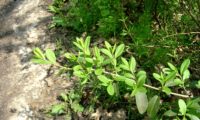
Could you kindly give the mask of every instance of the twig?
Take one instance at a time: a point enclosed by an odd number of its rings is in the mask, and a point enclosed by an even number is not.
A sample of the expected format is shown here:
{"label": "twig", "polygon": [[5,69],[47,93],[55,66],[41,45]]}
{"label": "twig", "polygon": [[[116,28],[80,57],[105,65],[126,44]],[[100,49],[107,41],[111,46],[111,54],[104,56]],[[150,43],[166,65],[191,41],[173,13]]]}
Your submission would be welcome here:
{"label": "twig", "polygon": [[[169,94],[176,96],[184,98],[189,98],[192,96],[180,94],[178,93],[172,92]],[[147,84],[144,84],[145,87],[155,90],[160,91],[161,89],[157,87],[152,86]],[[114,74],[106,71],[104,71],[105,74],[113,75],[116,76],[120,76],[118,74]]]}
{"label": "twig", "polygon": [[200,34],[200,32],[189,32],[187,33],[179,33],[168,35],[162,38],[163,39],[164,39],[175,36],[182,35],[197,34]]}

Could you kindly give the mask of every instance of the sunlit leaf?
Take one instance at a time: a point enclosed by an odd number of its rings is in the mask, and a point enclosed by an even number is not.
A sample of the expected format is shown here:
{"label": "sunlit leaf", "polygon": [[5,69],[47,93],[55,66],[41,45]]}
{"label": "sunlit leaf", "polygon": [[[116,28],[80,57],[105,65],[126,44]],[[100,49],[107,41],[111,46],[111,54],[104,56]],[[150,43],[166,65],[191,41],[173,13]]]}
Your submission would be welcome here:
{"label": "sunlit leaf", "polygon": [[38,64],[52,64],[52,63],[46,60],[40,59],[33,59],[35,58],[31,59],[32,62]]}
{"label": "sunlit leaf", "polygon": [[123,52],[125,47],[125,46],[126,45],[123,44],[119,45],[116,49],[115,54],[115,58],[119,57]]}
{"label": "sunlit leaf", "polygon": [[187,107],[185,101],[181,99],[179,99],[178,102],[179,108],[179,112],[183,115],[187,114],[186,113]]}
{"label": "sunlit leaf", "polygon": [[62,104],[56,104],[58,105],[53,105],[51,109],[51,114],[55,115],[59,115],[63,113],[64,113],[65,106]]}
{"label": "sunlit leaf", "polygon": [[108,94],[112,96],[113,94],[114,96],[114,87],[112,83],[107,86],[107,90]]}
{"label": "sunlit leaf", "polygon": [[101,49],[102,52],[110,58],[113,58],[112,54],[109,50],[105,49]]}
{"label": "sunlit leaf", "polygon": [[96,69],[95,71],[95,75],[101,75],[103,73],[103,69]]}
{"label": "sunlit leaf", "polygon": [[188,59],[184,60],[185,61],[181,64],[180,71],[181,75],[183,75],[183,74],[188,68],[190,64],[190,60]]}
{"label": "sunlit leaf", "polygon": [[101,82],[108,84],[111,80],[105,76],[103,75],[101,75],[97,77]]}
{"label": "sunlit leaf", "polygon": [[131,57],[129,65],[130,65],[130,68],[129,68],[132,73],[134,73],[136,68],[136,61],[134,57]]}
{"label": "sunlit leaf", "polygon": [[179,71],[177,69],[173,64],[169,63],[168,62],[168,66],[169,66],[171,70],[175,71]]}
{"label": "sunlit leaf", "polygon": [[148,105],[148,101],[146,93],[141,92],[137,92],[136,95],[135,94],[137,108],[140,114],[142,114],[146,112]]}
{"label": "sunlit leaf", "polygon": [[108,43],[106,40],[105,43],[105,45],[108,50],[109,50],[113,47],[109,44],[111,43]]}
{"label": "sunlit leaf", "polygon": [[56,58],[55,54],[51,49],[47,49],[45,53],[46,56],[48,60],[54,64],[56,63]]}
{"label": "sunlit leaf", "polygon": [[184,71],[186,72],[183,73],[183,80],[189,79],[190,75],[190,71],[188,69]]}
{"label": "sunlit leaf", "polygon": [[37,48],[34,49],[33,52],[35,55],[35,57],[45,60],[45,56],[41,50],[41,49],[37,47]]}

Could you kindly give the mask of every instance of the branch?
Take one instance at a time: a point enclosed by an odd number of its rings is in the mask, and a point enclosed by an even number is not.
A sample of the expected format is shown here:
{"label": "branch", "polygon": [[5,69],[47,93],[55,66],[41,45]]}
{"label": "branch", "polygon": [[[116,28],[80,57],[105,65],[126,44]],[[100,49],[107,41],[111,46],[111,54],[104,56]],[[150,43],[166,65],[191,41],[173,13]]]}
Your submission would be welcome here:
{"label": "branch", "polygon": [[[172,92],[169,94],[176,96],[184,98],[189,98],[192,96],[180,94],[178,93]],[[147,88],[148,88],[159,91],[162,90],[160,88],[156,87],[146,84],[142,85]],[[54,65],[58,67],[65,68],[67,70],[72,70],[74,69],[68,68],[66,67],[61,65],[58,63],[57,63]],[[109,75],[116,76],[120,76],[118,74],[114,74],[110,72],[104,71],[104,73]],[[95,71],[95,69],[91,69],[94,71]]]}
{"label": "branch", "polygon": [[200,34],[200,32],[190,32],[186,33],[179,33],[168,35],[162,38],[163,39],[164,39],[175,36],[181,35],[185,35],[196,34]]}
{"label": "branch", "polygon": [[[173,92],[172,92],[169,94],[176,96],[184,98],[190,98],[191,96],[177,93]],[[160,88],[149,85],[148,84],[144,84],[144,87],[148,88],[159,91],[162,90]],[[114,74],[106,71],[104,71],[105,74],[113,75],[116,76],[120,76],[118,74]]]}

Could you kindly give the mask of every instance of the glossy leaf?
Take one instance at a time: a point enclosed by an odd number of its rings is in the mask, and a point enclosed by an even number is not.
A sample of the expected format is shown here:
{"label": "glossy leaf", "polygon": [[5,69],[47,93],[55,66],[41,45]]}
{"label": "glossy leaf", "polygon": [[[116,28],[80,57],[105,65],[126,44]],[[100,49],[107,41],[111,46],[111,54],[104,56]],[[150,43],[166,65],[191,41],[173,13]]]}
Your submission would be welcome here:
{"label": "glossy leaf", "polygon": [[183,74],[188,68],[190,64],[190,60],[188,59],[184,60],[185,61],[181,64],[180,71],[181,75],[183,75]]}
{"label": "glossy leaf", "polygon": [[46,56],[48,60],[54,64],[56,63],[56,58],[55,54],[51,49],[47,49],[45,53]]}
{"label": "glossy leaf", "polygon": [[171,63],[167,63],[171,70],[176,71],[178,71],[176,67],[172,64]]}
{"label": "glossy leaf", "polygon": [[97,77],[101,82],[108,84],[111,80],[105,76],[103,75],[101,75]]}
{"label": "glossy leaf", "polygon": [[126,45],[123,44],[119,45],[116,49],[115,54],[115,58],[119,57],[123,52],[125,47],[125,46]]}
{"label": "glossy leaf", "polygon": [[137,92],[136,95],[135,94],[137,108],[140,114],[142,114],[146,112],[148,105],[148,101],[146,93],[141,92]]}
{"label": "glossy leaf", "polygon": [[136,61],[134,57],[131,57],[129,65],[130,65],[130,68],[129,68],[132,73],[134,73],[136,68]]}
{"label": "glossy leaf", "polygon": [[132,88],[135,83],[135,81],[133,79],[125,78],[125,83],[130,86],[131,86]]}
{"label": "glossy leaf", "polygon": [[109,44],[111,43],[108,43],[106,40],[105,43],[105,45],[108,50],[109,50],[113,47]]}
{"label": "glossy leaf", "polygon": [[161,83],[162,86],[164,83],[164,82],[161,75],[157,74],[158,73],[153,73],[153,77]]}
{"label": "glossy leaf", "polygon": [[101,49],[102,52],[110,58],[113,58],[112,54],[109,50],[105,49]]}
{"label": "glossy leaf", "polygon": [[184,71],[186,72],[183,73],[183,80],[189,79],[190,75],[190,71],[188,69]]}
{"label": "glossy leaf", "polygon": [[35,58],[31,59],[31,62],[38,64],[52,64],[52,63],[46,60],[40,59],[33,59]]}
{"label": "glossy leaf", "polygon": [[33,52],[35,55],[35,57],[45,60],[45,56],[41,50],[41,49],[37,47],[37,48],[34,49]]}
{"label": "glossy leaf", "polygon": [[114,90],[115,92],[114,87],[112,83],[107,86],[107,90],[108,94],[112,96],[113,94],[114,96]]}
{"label": "glossy leaf", "polygon": [[160,107],[160,97],[156,95],[152,98],[151,99],[149,102],[148,106],[147,113],[150,118],[154,118],[157,114],[158,111]]}
{"label": "glossy leaf", "polygon": [[187,114],[186,113],[187,107],[185,101],[181,99],[179,99],[178,102],[179,108],[179,112],[183,115]]}

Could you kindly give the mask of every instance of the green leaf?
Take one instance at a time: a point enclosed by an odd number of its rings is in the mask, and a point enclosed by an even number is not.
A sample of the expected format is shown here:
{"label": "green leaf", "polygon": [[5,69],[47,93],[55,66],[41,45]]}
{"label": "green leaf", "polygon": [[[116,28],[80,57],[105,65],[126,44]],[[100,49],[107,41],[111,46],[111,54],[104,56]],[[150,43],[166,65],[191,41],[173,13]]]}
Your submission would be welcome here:
{"label": "green leaf", "polygon": [[83,47],[77,42],[73,42],[73,44],[81,50],[83,50]]}
{"label": "green leaf", "polygon": [[89,45],[90,47],[90,41],[91,37],[90,36],[86,37],[86,38],[84,46],[85,48],[85,53],[88,55],[90,55],[90,50]]}
{"label": "green leaf", "polygon": [[56,104],[58,105],[53,105],[51,109],[51,114],[55,115],[59,115],[63,113],[64,113],[65,106],[62,104]]}
{"label": "green leaf", "polygon": [[93,59],[91,58],[87,58],[89,57],[85,58],[85,60],[89,63],[93,64]]}
{"label": "green leaf", "polygon": [[142,114],[146,112],[148,105],[148,101],[146,93],[141,92],[137,92],[136,95],[135,94],[137,108],[140,114]]}
{"label": "green leaf", "polygon": [[190,119],[191,120],[200,120],[200,118],[195,115],[189,114],[187,112],[186,117],[187,115]]}
{"label": "green leaf", "polygon": [[165,82],[171,80],[173,80],[176,76],[176,72],[175,71],[171,71],[173,72],[169,73],[165,79]]}
{"label": "green leaf", "polygon": [[124,79],[126,84],[132,87],[133,87],[133,86],[136,82],[132,79],[126,78]]}
{"label": "green leaf", "polygon": [[138,88],[134,86],[132,92],[131,93],[131,97],[135,96],[139,89]]}
{"label": "green leaf", "polygon": [[183,115],[187,114],[186,113],[187,107],[185,101],[181,99],[179,99],[178,102],[179,108],[179,112]]}
{"label": "green leaf", "polygon": [[112,83],[107,86],[107,90],[108,94],[112,96],[113,94],[114,96],[114,87]]}
{"label": "green leaf", "polygon": [[134,74],[136,67],[136,61],[134,57],[131,57],[130,62],[129,61],[130,68],[129,68],[132,74],[133,72]]}
{"label": "green leaf", "polygon": [[121,68],[125,70],[130,71],[129,64],[127,60],[125,58],[121,57],[122,63],[124,63],[120,65]]}
{"label": "green leaf", "polygon": [[125,81],[125,79],[128,79],[124,76],[118,75],[113,77],[116,79],[114,80],[119,81]]}
{"label": "green leaf", "polygon": [[51,4],[48,8],[51,12],[58,13],[59,9],[52,5]]}
{"label": "green leaf", "polygon": [[183,73],[183,80],[189,79],[190,75],[190,71],[188,69],[184,71],[186,72]]}
{"label": "green leaf", "polygon": [[113,47],[109,44],[111,43],[108,43],[106,40],[105,43],[105,45],[108,50],[109,50]]}
{"label": "green leaf", "polygon": [[73,71],[78,71],[82,69],[83,69],[81,65],[77,65],[73,67]]}
{"label": "green leaf", "polygon": [[143,86],[145,82],[146,78],[146,74],[141,74],[137,80],[137,86],[138,88]]}
{"label": "green leaf", "polygon": [[88,48],[89,49],[91,37],[89,36],[87,36],[85,42],[85,48]]}
{"label": "green leaf", "polygon": [[124,76],[128,78],[135,79],[135,76],[133,74],[129,73],[125,73]]}
{"label": "green leaf", "polygon": [[166,93],[168,95],[172,94],[171,93],[171,89],[165,86],[162,88],[162,91]]}
{"label": "green leaf", "polygon": [[181,64],[180,71],[181,75],[183,75],[183,74],[188,68],[190,64],[190,60],[188,59],[184,60],[185,61]]}
{"label": "green leaf", "polygon": [[169,66],[171,70],[175,71],[179,71],[177,69],[173,64],[169,63],[168,62],[168,66]]}
{"label": "green leaf", "polygon": [[173,81],[178,85],[184,84],[184,82],[180,79],[178,78]]}
{"label": "green leaf", "polygon": [[160,97],[156,95],[154,97],[153,96],[149,102],[148,106],[147,113],[150,118],[154,118],[157,114],[158,111],[160,107]]}
{"label": "green leaf", "polygon": [[55,54],[51,49],[47,49],[45,53],[46,56],[49,61],[53,63],[51,64],[55,64],[56,62],[56,58]]}
{"label": "green leaf", "polygon": [[95,71],[95,75],[101,75],[103,73],[103,69],[96,69]]}
{"label": "green leaf", "polygon": [[38,64],[52,64],[52,63],[46,60],[40,59],[33,59],[35,58],[31,59],[32,62]]}
{"label": "green leaf", "polygon": [[76,101],[75,101],[71,104],[71,108],[75,111],[73,112],[83,112],[84,109],[83,106],[82,106]]}
{"label": "green leaf", "polygon": [[140,77],[138,76],[145,75],[146,77],[146,72],[142,70],[138,72],[136,76],[138,78]]}
{"label": "green leaf", "polygon": [[103,75],[101,75],[97,77],[100,81],[106,84],[107,84],[112,81],[113,80],[111,80],[105,76]]}
{"label": "green leaf", "polygon": [[162,86],[164,84],[164,80],[163,82],[162,79],[160,75],[156,73],[153,73],[153,77],[161,83]]}
{"label": "green leaf", "polygon": [[94,49],[95,57],[96,55],[97,59],[100,59],[100,52],[99,47],[98,49],[95,45]]}
{"label": "green leaf", "polygon": [[112,54],[109,50],[105,49],[101,49],[102,52],[110,58],[112,59],[113,58]]}
{"label": "green leaf", "polygon": [[84,73],[81,71],[74,71],[73,74],[78,77],[81,78],[85,78],[86,77]]}
{"label": "green leaf", "polygon": [[41,49],[37,47],[37,48],[34,49],[33,52],[35,55],[35,57],[45,60],[45,56],[41,50]]}
{"label": "green leaf", "polygon": [[60,97],[61,97],[65,102],[68,101],[68,97],[65,93],[61,93]]}
{"label": "green leaf", "polygon": [[115,58],[119,57],[123,52],[125,47],[125,46],[126,45],[123,44],[119,45],[116,49],[115,54]]}
{"label": "green leaf", "polygon": [[177,113],[176,113],[171,110],[169,110],[165,112],[164,115],[170,117],[177,116]]}
{"label": "green leaf", "polygon": [[196,85],[197,88],[200,89],[200,81],[199,79]]}

